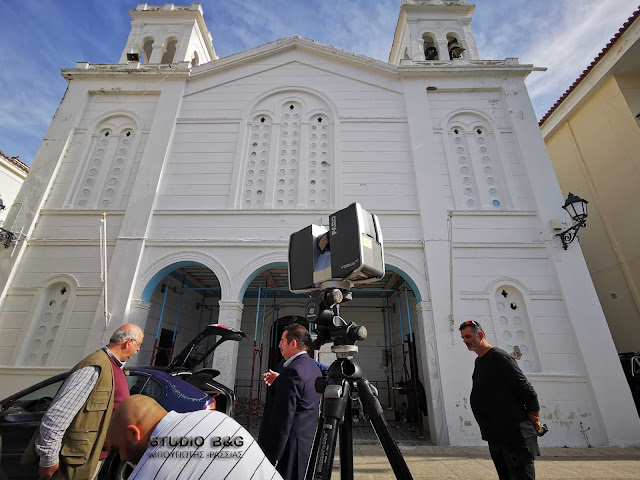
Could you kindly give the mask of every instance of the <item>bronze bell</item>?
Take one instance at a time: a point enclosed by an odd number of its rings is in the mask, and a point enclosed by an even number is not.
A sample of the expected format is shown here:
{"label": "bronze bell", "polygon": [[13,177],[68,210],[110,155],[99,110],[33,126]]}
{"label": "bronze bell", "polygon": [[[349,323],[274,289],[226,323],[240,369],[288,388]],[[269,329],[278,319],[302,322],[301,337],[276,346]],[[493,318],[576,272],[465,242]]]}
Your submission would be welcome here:
{"label": "bronze bell", "polygon": [[450,59],[459,58],[461,58],[462,53],[465,49],[460,45],[457,39],[458,38],[453,37],[448,43],[448,48],[450,55]]}
{"label": "bronze bell", "polygon": [[425,50],[425,57],[427,61],[434,60],[438,60],[438,53],[437,49],[433,46],[428,46]]}

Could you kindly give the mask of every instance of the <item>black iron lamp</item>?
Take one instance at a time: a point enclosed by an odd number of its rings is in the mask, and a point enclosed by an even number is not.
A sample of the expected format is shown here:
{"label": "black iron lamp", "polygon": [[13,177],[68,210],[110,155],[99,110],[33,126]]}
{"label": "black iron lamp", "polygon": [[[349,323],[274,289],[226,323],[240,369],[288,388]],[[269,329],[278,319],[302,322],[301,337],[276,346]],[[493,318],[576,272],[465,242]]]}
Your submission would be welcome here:
{"label": "black iron lamp", "polygon": [[[16,235],[12,232],[1,227],[0,228],[0,243],[4,245],[7,249],[16,239]],[[0,212],[6,208],[1,198],[0,199]]]}
{"label": "black iron lamp", "polygon": [[587,205],[589,202],[570,192],[562,208],[570,215],[574,222],[573,225],[561,233],[557,234],[561,239],[564,249],[567,250],[569,244],[577,237],[577,233],[580,228],[586,226],[586,219],[588,215],[587,210]]}

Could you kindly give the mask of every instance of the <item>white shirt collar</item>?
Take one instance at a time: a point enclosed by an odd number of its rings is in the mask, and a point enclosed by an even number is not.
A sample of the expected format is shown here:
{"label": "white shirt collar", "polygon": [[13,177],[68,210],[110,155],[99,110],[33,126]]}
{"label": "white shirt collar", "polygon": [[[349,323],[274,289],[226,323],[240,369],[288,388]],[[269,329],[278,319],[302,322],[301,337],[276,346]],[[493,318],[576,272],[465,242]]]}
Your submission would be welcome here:
{"label": "white shirt collar", "polygon": [[117,366],[118,366],[122,369],[124,366],[125,362],[120,361],[109,349],[106,345],[103,349],[108,356],[114,359],[115,362]]}
{"label": "white shirt collar", "polygon": [[284,367],[288,367],[295,358],[301,356],[299,355],[307,354],[307,352],[306,351],[302,351],[292,356],[286,361],[285,361],[283,365]]}

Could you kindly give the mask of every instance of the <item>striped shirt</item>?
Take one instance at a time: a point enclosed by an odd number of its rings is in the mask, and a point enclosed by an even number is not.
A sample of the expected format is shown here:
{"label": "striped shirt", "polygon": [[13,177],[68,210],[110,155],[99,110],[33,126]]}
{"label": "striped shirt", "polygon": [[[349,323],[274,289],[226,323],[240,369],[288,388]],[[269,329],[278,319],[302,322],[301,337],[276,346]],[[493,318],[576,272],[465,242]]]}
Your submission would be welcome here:
{"label": "striped shirt", "polygon": [[[100,371],[99,367],[88,366],[77,370],[68,377],[54,398],[48,410],[43,416],[40,426],[40,432],[35,444],[35,449],[40,458],[39,463],[40,467],[49,467],[59,463],[59,454],[64,434],[74,418],[87,400],[98,379]],[[108,348],[104,346],[103,350],[122,368],[124,364],[111,353]]]}
{"label": "striped shirt", "polygon": [[[220,412],[203,410],[194,412],[184,413],[169,412],[158,424],[152,433],[149,446],[128,480],[196,479],[200,478],[238,480],[282,480],[281,476],[267,459],[259,446],[246,429],[231,418]],[[175,444],[183,438],[184,446]]]}

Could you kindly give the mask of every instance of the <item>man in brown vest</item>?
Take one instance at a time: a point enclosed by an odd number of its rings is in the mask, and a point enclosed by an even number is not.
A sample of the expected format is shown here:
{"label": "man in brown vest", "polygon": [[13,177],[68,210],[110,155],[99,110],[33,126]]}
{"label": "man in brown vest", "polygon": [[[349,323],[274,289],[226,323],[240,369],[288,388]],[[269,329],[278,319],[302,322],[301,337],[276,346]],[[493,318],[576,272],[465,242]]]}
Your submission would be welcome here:
{"label": "man in brown vest", "polygon": [[35,439],[35,452],[39,457],[39,473],[41,479],[95,479],[109,451],[103,448],[112,412],[120,402],[129,396],[128,384],[123,369],[124,362],[130,359],[141,347],[144,335],[140,327],[133,324],[125,324],[115,331],[107,346],[91,354],[76,365],[56,396],[43,418]]}

